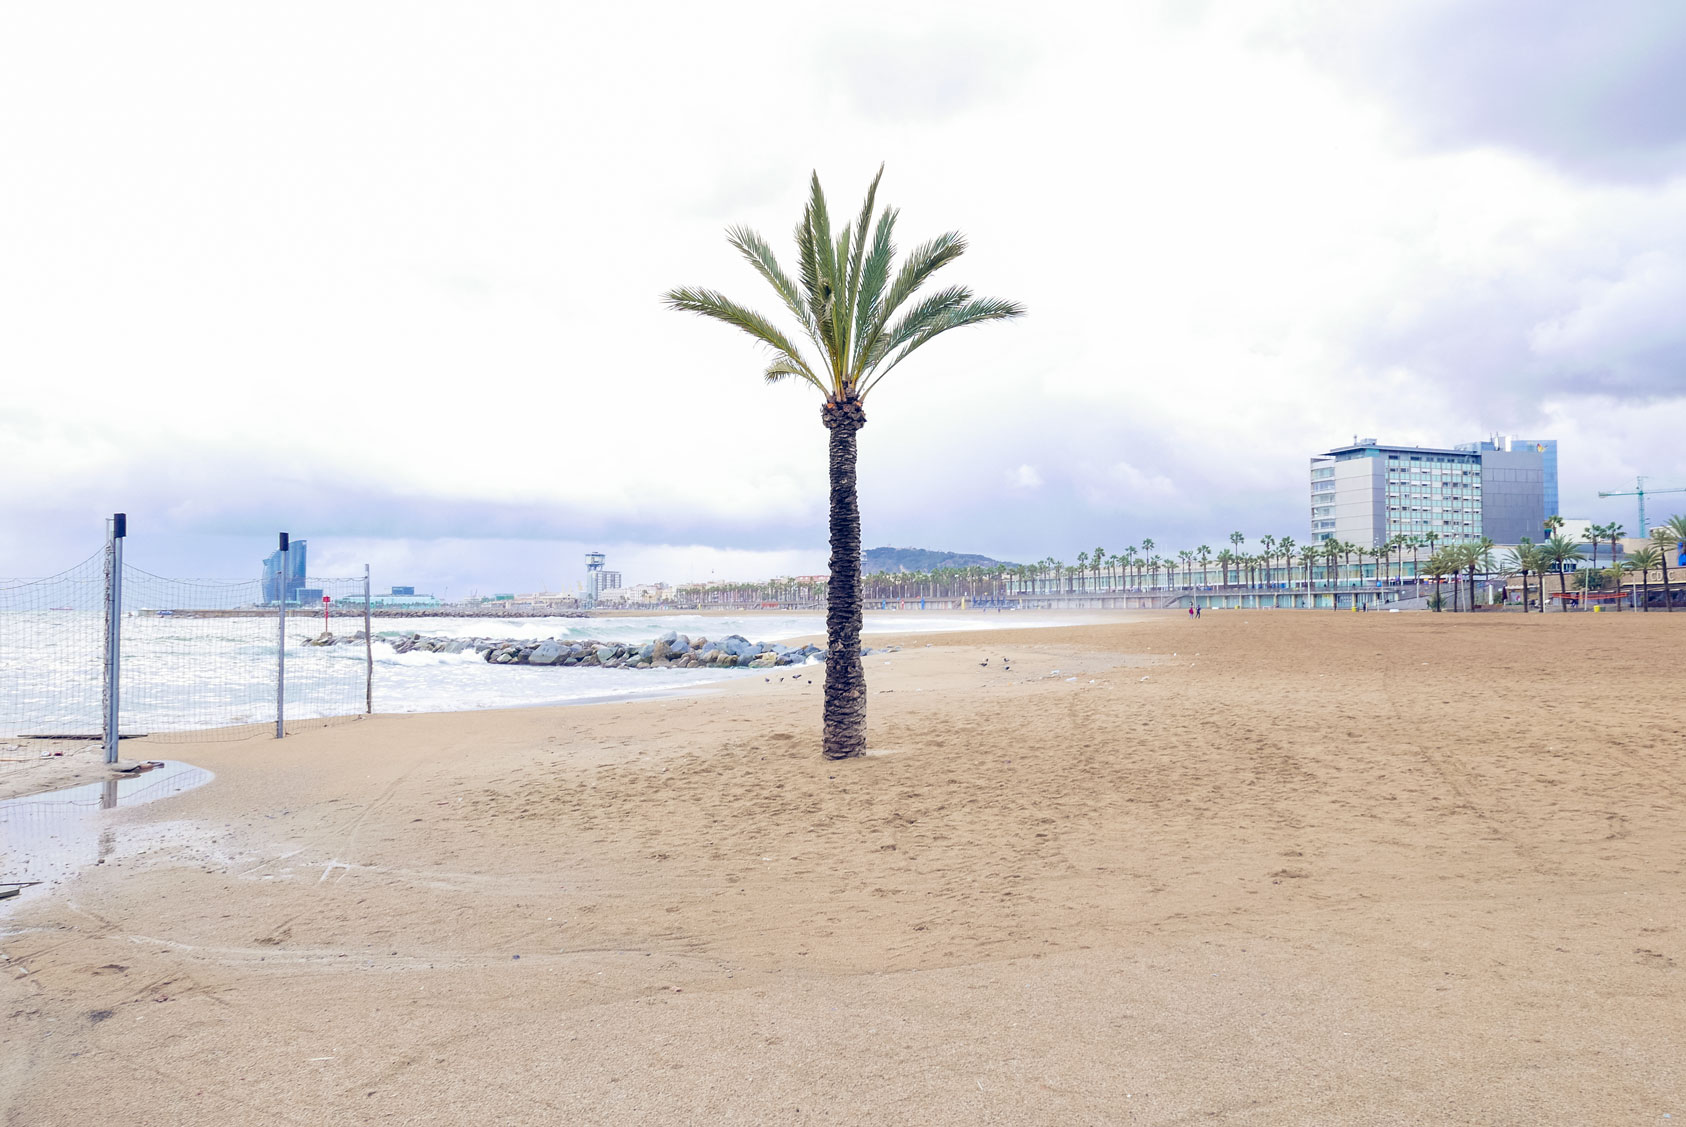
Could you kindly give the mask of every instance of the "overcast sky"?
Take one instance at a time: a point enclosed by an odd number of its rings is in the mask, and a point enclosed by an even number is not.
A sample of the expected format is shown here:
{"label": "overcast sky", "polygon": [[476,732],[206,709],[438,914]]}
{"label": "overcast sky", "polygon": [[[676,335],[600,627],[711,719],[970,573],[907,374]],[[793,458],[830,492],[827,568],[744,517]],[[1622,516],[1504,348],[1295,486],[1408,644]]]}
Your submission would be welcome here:
{"label": "overcast sky", "polygon": [[1440,446],[1500,433],[1560,439],[1564,515],[1637,524],[1630,499],[1598,501],[1596,490],[1686,482],[1686,3],[1494,2],[804,6],[302,3],[262,5],[9,4],[0,17],[0,575],[46,575],[95,551],[108,512],[130,514],[129,559],[165,575],[248,576],[281,528],[311,541],[313,573],[360,573],[442,594],[573,588],[593,547],[634,582],[825,570],[826,442],[813,389],[762,386],[763,356],[746,336],[662,309],[665,288],[708,284],[773,312],[777,304],[722,237],[730,223],[758,227],[785,257],[811,169],[848,214],[881,161],[904,245],[958,227],[972,248],[943,278],[1028,305],[1025,320],[945,336],[904,365],[869,402],[860,477],[865,542],[1067,560],[1094,546],[1216,547],[1230,530],[1307,539],[1307,457],[1356,436]]}

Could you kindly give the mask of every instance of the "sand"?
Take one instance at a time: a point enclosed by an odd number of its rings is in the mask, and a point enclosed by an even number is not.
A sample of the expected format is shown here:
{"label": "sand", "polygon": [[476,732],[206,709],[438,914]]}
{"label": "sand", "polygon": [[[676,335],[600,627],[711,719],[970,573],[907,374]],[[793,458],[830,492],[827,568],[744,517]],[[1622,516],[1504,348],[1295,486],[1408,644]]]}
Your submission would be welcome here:
{"label": "sand", "polygon": [[[872,757],[836,765],[818,759],[818,687],[756,678],[695,698],[538,710],[372,718],[288,738],[124,752],[188,760],[218,773],[211,785],[113,815],[109,862],[13,910],[1,946],[0,1109],[10,1124],[621,1123],[1656,1123],[1686,1120],[1686,706],[1686,616],[1227,612],[1075,628],[907,638],[903,652],[869,660]],[[124,837],[168,822],[175,845],[125,852]]]}

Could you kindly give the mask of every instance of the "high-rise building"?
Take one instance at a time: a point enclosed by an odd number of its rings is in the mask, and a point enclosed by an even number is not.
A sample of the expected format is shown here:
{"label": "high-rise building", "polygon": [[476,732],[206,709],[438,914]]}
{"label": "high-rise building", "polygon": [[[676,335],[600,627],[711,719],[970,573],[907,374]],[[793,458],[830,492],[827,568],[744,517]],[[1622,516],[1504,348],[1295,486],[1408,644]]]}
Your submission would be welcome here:
{"label": "high-rise building", "polygon": [[1561,515],[1558,486],[1558,459],[1557,440],[1511,439],[1513,447],[1521,449],[1531,449],[1541,454],[1544,484],[1544,510],[1546,516]]}
{"label": "high-rise building", "polygon": [[1557,458],[1557,439],[1526,439],[1495,435],[1477,443],[1459,444],[1456,449],[1483,452],[1536,453],[1540,456],[1544,491],[1544,516],[1562,515],[1559,505]]}
{"label": "high-rise building", "polygon": [[1443,449],[1384,445],[1369,437],[1310,459],[1311,539],[1315,542],[1335,539],[1366,547],[1381,545],[1397,535],[1435,537],[1439,542],[1452,543],[1485,537],[1506,545],[1541,536],[1545,512],[1544,451],[1499,436],[1490,441]]}
{"label": "high-rise building", "polygon": [[291,539],[285,561],[281,552],[277,550],[263,560],[263,600],[266,605],[274,605],[284,598],[286,602],[294,604],[299,602],[306,585],[307,563],[307,541]]}
{"label": "high-rise building", "polygon": [[601,592],[620,588],[622,579],[620,572],[603,569],[606,557],[603,553],[594,552],[586,554],[587,570],[585,595],[588,607],[596,602]]}

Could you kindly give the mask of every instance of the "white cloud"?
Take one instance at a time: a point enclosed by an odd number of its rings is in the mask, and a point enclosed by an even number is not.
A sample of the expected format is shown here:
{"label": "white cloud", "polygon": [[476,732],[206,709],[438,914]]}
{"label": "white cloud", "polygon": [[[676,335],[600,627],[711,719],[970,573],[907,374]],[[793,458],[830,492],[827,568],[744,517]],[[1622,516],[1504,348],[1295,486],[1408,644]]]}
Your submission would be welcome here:
{"label": "white cloud", "polygon": [[[837,40],[823,14],[767,5],[726,25],[694,6],[471,9],[389,4],[208,9],[169,2],[138,7],[9,6],[0,18],[0,145],[11,173],[0,180],[0,480],[0,574],[56,570],[119,508],[170,566],[244,574],[279,527],[435,586],[547,583],[543,553],[609,543],[654,578],[683,576],[702,543],[728,553],[707,566],[782,569],[825,557],[826,441],[811,393],[760,385],[760,353],[746,338],[659,307],[666,287],[706,283],[769,310],[777,305],[721,238],[727,222],[757,226],[783,255],[814,164],[844,215],[881,161],[889,165],[880,199],[902,207],[901,245],[958,227],[973,244],[952,280],[1027,303],[1028,319],[937,341],[898,370],[870,403],[860,473],[866,539],[1028,559],[1142,537],[1193,544],[1236,527],[1302,536],[1305,457],[1356,432],[1430,444],[1467,440],[1492,430],[1561,438],[1566,509],[1592,511],[1611,474],[1684,479],[1686,177],[1580,178],[1597,154],[1594,104],[1559,146],[1548,118],[1498,121],[1462,77],[1429,146],[1410,100],[1333,67],[1317,43],[1342,43],[1345,4],[1251,4],[1087,9],[869,5],[859,16],[898,28],[887,39]],[[1621,136],[1621,167],[1652,169],[1677,141],[1661,117]],[[1441,34],[1403,7],[1378,8],[1363,43],[1406,20],[1414,52]],[[1621,29],[1587,64],[1651,56]]]}

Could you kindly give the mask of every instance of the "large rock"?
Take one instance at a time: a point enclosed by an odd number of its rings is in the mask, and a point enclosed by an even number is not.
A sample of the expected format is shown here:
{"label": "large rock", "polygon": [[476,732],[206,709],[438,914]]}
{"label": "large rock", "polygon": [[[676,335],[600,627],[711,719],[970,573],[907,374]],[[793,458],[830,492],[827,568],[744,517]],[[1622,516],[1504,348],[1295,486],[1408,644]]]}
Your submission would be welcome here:
{"label": "large rock", "polygon": [[550,665],[560,661],[566,652],[560,644],[552,640],[547,640],[536,646],[528,658],[528,663],[535,665]]}
{"label": "large rock", "polygon": [[775,665],[777,661],[777,655],[769,652],[760,654],[751,659],[748,664],[750,668],[766,668]]}
{"label": "large rock", "polygon": [[675,631],[671,630],[659,637],[658,641],[667,643],[670,645],[678,640],[679,634]]}
{"label": "large rock", "polygon": [[659,640],[653,644],[651,656],[653,660],[658,661],[666,660],[669,656],[669,643],[665,640]]}

